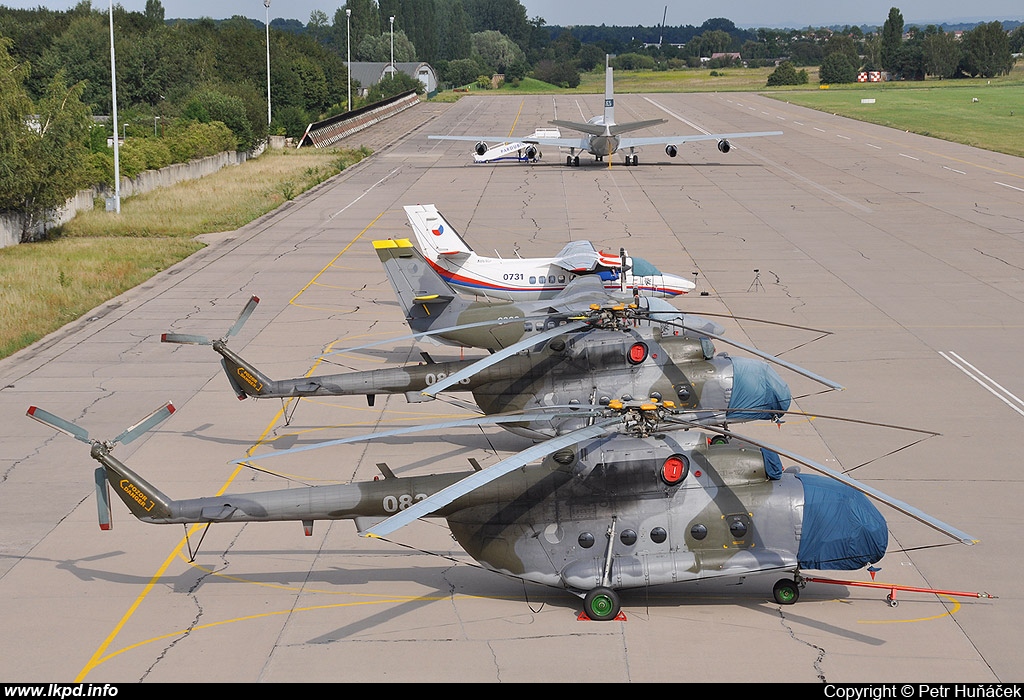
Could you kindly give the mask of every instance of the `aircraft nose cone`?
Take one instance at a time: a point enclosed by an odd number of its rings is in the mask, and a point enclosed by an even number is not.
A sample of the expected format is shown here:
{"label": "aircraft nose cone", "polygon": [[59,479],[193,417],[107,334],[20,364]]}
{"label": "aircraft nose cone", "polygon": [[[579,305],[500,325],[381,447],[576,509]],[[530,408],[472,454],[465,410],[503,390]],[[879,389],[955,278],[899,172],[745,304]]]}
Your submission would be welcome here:
{"label": "aircraft nose cone", "polygon": [[825,570],[854,570],[880,561],[886,551],[888,540],[888,530],[885,520],[867,496],[845,484],[825,476],[801,473],[797,475],[803,486],[804,500],[802,531],[798,555],[799,564],[802,568]]}
{"label": "aircraft nose cone", "polygon": [[790,389],[771,365],[763,361],[740,357],[733,357],[733,387],[729,405],[728,418],[735,421],[748,420],[770,420],[779,416],[790,407],[792,397]]}

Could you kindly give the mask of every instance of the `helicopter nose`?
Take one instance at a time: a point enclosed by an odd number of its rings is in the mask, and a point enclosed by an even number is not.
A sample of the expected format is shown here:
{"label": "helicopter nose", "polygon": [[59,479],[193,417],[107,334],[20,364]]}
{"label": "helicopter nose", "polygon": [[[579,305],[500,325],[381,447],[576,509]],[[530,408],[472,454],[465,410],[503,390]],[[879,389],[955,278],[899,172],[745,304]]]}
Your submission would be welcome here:
{"label": "helicopter nose", "polygon": [[815,474],[799,473],[797,477],[803,485],[804,497],[802,531],[798,555],[799,564],[801,568],[824,570],[854,570],[880,561],[886,551],[888,540],[888,530],[885,520],[867,496],[845,484],[828,477]]}
{"label": "helicopter nose", "polygon": [[750,420],[771,420],[778,417],[790,407],[792,397],[790,389],[773,367],[764,361],[741,357],[733,357],[733,387],[728,409],[729,420],[739,421]]}

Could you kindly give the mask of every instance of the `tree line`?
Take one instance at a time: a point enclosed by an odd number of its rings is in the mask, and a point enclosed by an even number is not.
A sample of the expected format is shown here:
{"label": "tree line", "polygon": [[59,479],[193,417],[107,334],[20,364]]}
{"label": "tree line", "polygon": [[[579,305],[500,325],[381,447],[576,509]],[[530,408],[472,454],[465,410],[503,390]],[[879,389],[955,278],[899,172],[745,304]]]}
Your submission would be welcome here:
{"label": "tree line", "polygon": [[[148,0],[142,13],[113,7],[118,109],[122,138],[121,173],[126,175],[218,150],[251,149],[273,133],[299,137],[310,123],[410,89],[423,90],[420,82],[403,75],[371,87],[365,99],[355,89],[349,106],[347,60],[389,62],[430,62],[446,87],[486,82],[498,72],[513,84],[528,76],[563,87],[578,87],[581,72],[603,69],[606,54],[612,54],[615,68],[664,70],[732,65],[736,53],[746,65],[781,65],[778,70],[816,64],[835,82],[848,82],[852,71],[874,67],[908,79],[1000,74],[1012,65],[1011,51],[1021,51],[1022,26],[1008,34],[998,23],[977,26],[958,39],[936,27],[906,29],[896,7],[878,32],[859,28],[786,30],[738,29],[730,19],[711,18],[698,27],[548,27],[542,17],[529,18],[519,0],[348,0],[332,14],[313,10],[307,22],[277,18],[269,24],[239,16],[228,19],[167,19],[161,0]],[[112,125],[95,117],[112,113],[108,10],[93,10],[90,0],[83,0],[68,11],[0,9],[0,117],[6,133],[0,145],[0,210],[39,216],[83,186],[113,182]],[[270,46],[270,120],[267,91],[267,34]]]}

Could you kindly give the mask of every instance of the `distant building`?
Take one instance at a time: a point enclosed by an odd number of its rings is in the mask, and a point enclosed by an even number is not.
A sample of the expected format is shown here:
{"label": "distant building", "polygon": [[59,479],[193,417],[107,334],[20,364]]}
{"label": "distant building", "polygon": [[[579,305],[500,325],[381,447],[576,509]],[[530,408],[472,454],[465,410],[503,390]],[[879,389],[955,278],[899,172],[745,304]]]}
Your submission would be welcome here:
{"label": "distant building", "polygon": [[391,62],[352,62],[351,67],[351,77],[353,81],[358,81],[360,87],[357,94],[361,97],[365,97],[370,87],[396,72],[401,72],[420,81],[424,85],[425,91],[428,95],[436,91],[438,87],[438,80],[436,72],[427,62],[395,62],[392,66]]}

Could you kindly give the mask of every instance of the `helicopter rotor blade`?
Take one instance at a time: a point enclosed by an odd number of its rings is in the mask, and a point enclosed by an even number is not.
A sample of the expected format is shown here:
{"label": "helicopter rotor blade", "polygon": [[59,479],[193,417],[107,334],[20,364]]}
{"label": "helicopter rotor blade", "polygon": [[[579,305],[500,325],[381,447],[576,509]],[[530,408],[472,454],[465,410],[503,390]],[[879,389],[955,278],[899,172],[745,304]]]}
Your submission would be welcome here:
{"label": "helicopter rotor blade", "polygon": [[[837,390],[845,390],[844,386],[799,366],[740,342],[731,340],[719,334],[707,333],[708,336],[729,345],[742,349],[768,361],[779,365],[831,388]],[[674,326],[697,332],[706,332],[683,323],[664,321],[666,325]]]}
{"label": "helicopter rotor blade", "polygon": [[234,336],[239,332],[241,328],[251,315],[260,301],[258,297],[253,294],[232,326],[225,335],[225,338]]}
{"label": "helicopter rotor blade", "polygon": [[30,406],[27,412],[28,416],[52,428],[86,444],[92,444],[88,432],[84,429],[56,415],[35,406]]}
{"label": "helicopter rotor blade", "polygon": [[271,458],[338,445],[417,433],[464,427],[475,427],[508,423],[520,423],[565,417],[587,415],[588,409],[597,410],[603,408],[572,405],[544,407],[548,410],[527,413],[519,412],[484,416],[473,418],[410,426],[384,431],[325,441],[291,448],[232,461],[231,464],[247,464],[251,461]]}
{"label": "helicopter rotor blade", "polygon": [[368,529],[360,534],[367,537],[382,537],[420,518],[428,515],[461,497],[521,467],[535,459],[542,458],[558,450],[604,434],[609,426],[621,420],[616,416],[570,432],[535,445],[455,483],[418,502]]}
{"label": "helicopter rotor blade", "polygon": [[212,341],[205,336],[189,334],[169,333],[165,333],[161,335],[161,342],[181,344],[204,345],[212,345]]}
{"label": "helicopter rotor blade", "polygon": [[463,369],[448,376],[444,379],[433,384],[422,392],[422,395],[433,397],[438,393],[450,387],[503,360],[508,357],[545,341],[550,338],[577,330],[588,325],[585,321],[579,320],[555,327],[536,335],[531,335],[527,338],[511,345],[480,360]]}
{"label": "helicopter rotor blade", "polygon": [[417,332],[402,336],[389,338],[384,340],[358,346],[346,348],[323,354],[319,357],[324,358],[334,355],[347,353],[380,346],[380,345],[391,344],[405,340],[418,340],[422,338],[469,329],[523,322],[534,319],[548,318],[553,315],[559,316],[562,314],[548,314],[550,315],[510,319],[494,319],[453,326],[421,332]]}
{"label": "helicopter rotor blade", "polygon": [[110,442],[115,443],[128,444],[170,416],[176,410],[172,403],[168,402],[134,425],[128,428]]}

